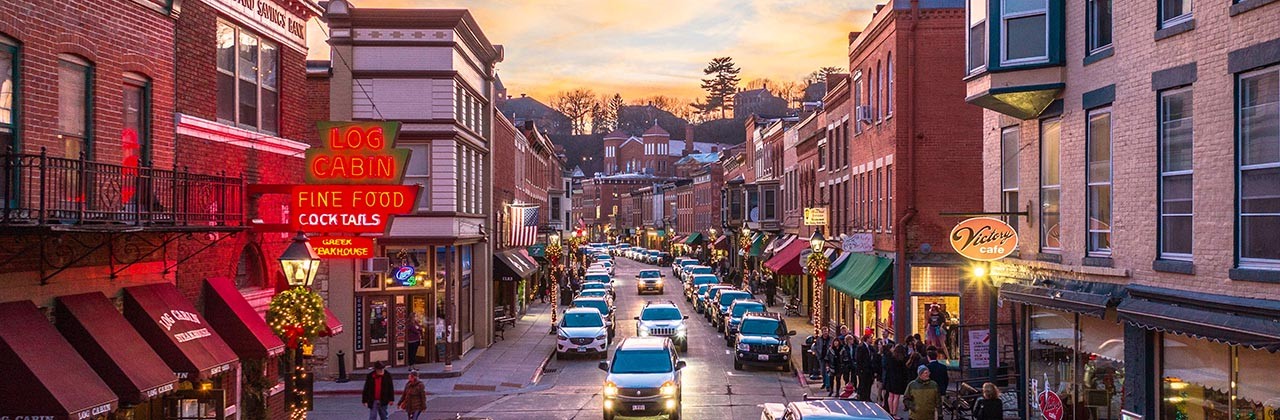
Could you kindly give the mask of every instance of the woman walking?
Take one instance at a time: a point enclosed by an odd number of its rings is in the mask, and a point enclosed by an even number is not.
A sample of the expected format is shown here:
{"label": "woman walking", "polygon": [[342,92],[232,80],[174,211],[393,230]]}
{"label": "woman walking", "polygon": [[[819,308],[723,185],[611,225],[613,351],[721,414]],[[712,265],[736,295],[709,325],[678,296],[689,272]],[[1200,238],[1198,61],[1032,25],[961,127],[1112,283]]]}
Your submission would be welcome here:
{"label": "woman walking", "polygon": [[886,409],[896,418],[898,414],[898,407],[900,406],[908,384],[912,377],[910,372],[907,367],[907,362],[908,358],[906,346],[901,344],[894,347],[891,355],[886,362],[886,372],[885,387],[889,394],[888,401]]}
{"label": "woman walking", "polygon": [[972,411],[974,420],[1003,420],[1003,402],[1000,398],[1000,391],[998,387],[992,383],[988,382],[983,384],[982,391],[983,398],[977,401]]}
{"label": "woman walking", "polygon": [[426,397],[425,384],[419,380],[417,370],[410,370],[408,381],[403,391],[398,407],[406,412],[409,420],[417,420],[425,409]]}

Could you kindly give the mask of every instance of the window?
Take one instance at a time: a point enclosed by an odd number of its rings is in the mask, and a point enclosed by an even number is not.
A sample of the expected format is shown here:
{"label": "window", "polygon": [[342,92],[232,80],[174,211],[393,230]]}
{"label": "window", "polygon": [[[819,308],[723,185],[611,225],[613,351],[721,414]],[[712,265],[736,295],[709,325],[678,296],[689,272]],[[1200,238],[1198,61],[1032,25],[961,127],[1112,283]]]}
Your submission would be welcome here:
{"label": "window", "polygon": [[[123,163],[126,168],[137,168],[141,166],[149,166],[150,126],[151,119],[149,110],[150,100],[150,85],[148,81],[139,75],[126,75],[123,94],[123,127],[121,135],[121,142]],[[126,187],[126,193],[133,190]]]}
{"label": "window", "polygon": [[71,159],[79,159],[83,154],[85,158],[92,158],[92,132],[88,129],[92,112],[91,105],[92,68],[88,62],[74,56],[60,55],[58,65],[58,90],[59,136],[64,142],[64,157]]}
{"label": "window", "polygon": [[410,161],[405,171],[404,183],[407,185],[419,185],[421,188],[418,193],[418,202],[417,209],[425,211],[431,210],[430,207],[430,146],[425,144],[411,144],[400,146],[411,150],[410,157]]}
{"label": "window", "polygon": [[776,191],[772,190],[766,190],[763,195],[764,201],[764,215],[763,220],[776,220]]}
{"label": "window", "polygon": [[0,147],[13,147],[15,151],[19,145],[17,140],[18,130],[18,91],[16,84],[18,80],[18,47],[0,34]]}
{"label": "window", "polygon": [[1172,26],[1192,19],[1192,0],[1160,0],[1160,28]]}
{"label": "window", "polygon": [[894,80],[893,70],[894,66],[892,57],[892,53],[888,53],[888,57],[886,61],[886,78],[887,88],[885,96],[885,100],[886,118],[892,116],[893,112]]}
{"label": "window", "polygon": [[1091,54],[1111,46],[1112,40],[1112,0],[1086,0],[1087,14],[1087,38],[1088,48],[1087,52]]}
{"label": "window", "polygon": [[882,169],[877,167],[875,174],[876,201],[871,204],[875,207],[875,219],[876,217],[875,227],[876,231],[881,231],[885,225],[883,221],[881,210],[883,207],[885,195],[882,180]]}
{"label": "window", "polygon": [[827,158],[825,150],[826,148],[824,144],[819,144],[817,151],[818,165],[819,169],[825,169],[827,165],[826,160]]}
{"label": "window", "polygon": [[887,219],[886,220],[886,231],[892,231],[895,215],[893,211],[893,173],[892,165],[887,165],[885,168],[885,190],[886,197],[885,210]]}
{"label": "window", "polygon": [[1238,113],[1239,155],[1238,192],[1238,240],[1240,265],[1270,268],[1280,268],[1280,244],[1275,241],[1275,232],[1280,231],[1280,180],[1280,130],[1280,67],[1274,67],[1242,75],[1240,80]]}
{"label": "window", "polygon": [[862,91],[862,82],[860,73],[856,73],[854,76],[853,89],[853,103],[855,107],[855,111],[853,117],[855,121],[854,125],[854,133],[858,134],[862,132],[861,124],[858,124],[858,114],[856,110],[856,107],[861,105]]}
{"label": "window", "polygon": [[279,87],[278,74],[280,55],[278,44],[261,38],[249,31],[219,21],[217,25],[217,68],[218,72],[217,117],[221,121],[269,133],[277,133],[279,129]]}
{"label": "window", "polygon": [[1001,53],[1002,63],[1009,64],[1019,64],[1043,61],[1048,60],[1048,21],[1047,17],[1048,7],[1047,0],[1007,0],[1001,2],[1001,38],[1003,46]]}
{"label": "window", "polygon": [[987,7],[987,0],[967,0],[968,23],[967,44],[967,71],[972,73],[985,67],[987,56]]}
{"label": "window", "polygon": [[871,122],[878,119],[879,85],[879,73],[878,62],[877,67],[873,72],[868,68],[869,82],[869,88],[867,97],[868,105],[868,116]]}
{"label": "window", "polygon": [[1095,110],[1089,113],[1086,141],[1087,155],[1086,180],[1087,186],[1087,251],[1090,256],[1109,256],[1111,251],[1112,195],[1111,187],[1112,171],[1111,148],[1111,109]]}
{"label": "window", "polygon": [[1040,230],[1039,234],[1040,252],[1047,253],[1055,253],[1060,252],[1060,198],[1061,194],[1060,167],[1060,141],[1061,121],[1060,117],[1041,121],[1040,134],[1041,143],[1040,152]]}
{"label": "window", "polygon": [[842,146],[843,153],[841,154],[842,166],[848,166],[849,162],[849,141],[850,137],[849,132],[849,122],[846,120],[841,123],[840,129]]}
{"label": "window", "polygon": [[[1001,207],[1003,212],[1017,212],[1019,207],[1018,175],[1018,156],[1020,151],[1019,126],[1004,128],[1001,134],[1001,163],[1000,167],[1001,179]],[[1012,216],[1004,216],[1004,221],[1017,230],[1018,222],[1017,218]]]}
{"label": "window", "polygon": [[1192,92],[1189,87],[1161,93],[1159,105],[1159,142],[1160,163],[1159,250],[1161,258],[1186,260],[1191,258],[1193,233],[1192,188],[1193,171],[1192,158],[1193,132]]}
{"label": "window", "polygon": [[876,87],[874,91],[874,101],[873,108],[874,116],[877,121],[881,119],[881,91],[884,87],[884,83],[882,78],[883,74],[881,72],[881,64],[877,60],[875,73],[876,83]]}

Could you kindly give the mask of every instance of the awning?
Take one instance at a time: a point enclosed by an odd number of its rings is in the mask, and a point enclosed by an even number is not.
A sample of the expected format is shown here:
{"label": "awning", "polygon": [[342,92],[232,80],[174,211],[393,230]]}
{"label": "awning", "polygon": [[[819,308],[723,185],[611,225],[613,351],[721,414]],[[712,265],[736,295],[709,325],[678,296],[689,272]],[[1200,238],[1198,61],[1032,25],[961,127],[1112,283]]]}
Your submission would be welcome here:
{"label": "awning", "polygon": [[57,328],[72,346],[104,381],[124,405],[135,405],[173,390],[178,379],[173,372],[120,313],[110,299],[98,292],[58,297],[55,313]]}
{"label": "awning", "polygon": [[867,301],[891,299],[893,295],[893,274],[891,268],[893,263],[892,259],[857,253],[847,253],[842,259],[841,264],[832,269],[828,276],[827,285],[855,299]]}
{"label": "awning", "polygon": [[747,254],[748,257],[758,257],[762,255],[764,246],[765,246],[764,242],[765,234],[763,233],[756,233],[751,240],[751,244],[749,250]]}
{"label": "awning", "polygon": [[703,242],[703,238],[701,232],[694,232],[687,236],[683,241],[687,245],[692,245],[697,244]]}
{"label": "awning", "polygon": [[763,251],[762,254],[769,257],[776,253],[790,243],[794,236],[789,234],[775,237],[766,247]]}
{"label": "awning", "polygon": [[1157,288],[1130,286],[1130,295],[1117,308],[1120,318],[1128,323],[1148,329],[1179,334],[1234,345],[1247,346],[1272,352],[1280,351],[1280,324],[1277,319],[1280,315],[1280,302],[1266,300],[1229,297],[1216,297],[1212,295],[1184,296],[1163,295],[1151,292]]}
{"label": "awning", "polygon": [[511,250],[499,251],[494,253],[494,259],[500,263],[496,264],[498,268],[495,272],[495,277],[503,281],[514,281],[518,279],[526,279],[537,270],[537,264],[528,259],[517,250],[513,249]]}
{"label": "awning", "polygon": [[713,248],[726,251],[728,250],[728,246],[727,235],[719,235],[713,244]]}
{"label": "awning", "polygon": [[791,240],[771,258],[763,264],[777,274],[786,275],[799,275],[803,273],[802,270],[803,263],[799,257],[804,250],[809,248],[808,243],[804,241]]}
{"label": "awning", "polygon": [[1005,283],[1000,286],[999,295],[1000,299],[1087,315],[1099,318],[1103,317],[1108,307],[1119,293],[1119,287],[1111,284],[1090,282],[1072,282],[1064,284],[1060,287],[1054,287],[1017,283]]}
{"label": "awning", "polygon": [[124,288],[124,316],[179,377],[184,380],[211,377],[232,370],[239,360],[235,353],[216,331],[210,329],[207,322],[173,284],[160,283]]}
{"label": "awning", "polygon": [[337,317],[329,308],[325,308],[326,322],[326,332],[322,335],[329,336],[334,336],[343,333],[343,325]]}
{"label": "awning", "polygon": [[113,391],[55,328],[32,301],[0,302],[0,372],[5,372],[0,382],[0,418],[36,418],[81,419],[107,413],[116,409],[118,400]]}
{"label": "awning", "polygon": [[229,277],[206,278],[204,289],[205,302],[204,313],[210,325],[239,356],[245,358],[265,359],[283,353],[286,346],[266,322],[254,309],[237,289]]}

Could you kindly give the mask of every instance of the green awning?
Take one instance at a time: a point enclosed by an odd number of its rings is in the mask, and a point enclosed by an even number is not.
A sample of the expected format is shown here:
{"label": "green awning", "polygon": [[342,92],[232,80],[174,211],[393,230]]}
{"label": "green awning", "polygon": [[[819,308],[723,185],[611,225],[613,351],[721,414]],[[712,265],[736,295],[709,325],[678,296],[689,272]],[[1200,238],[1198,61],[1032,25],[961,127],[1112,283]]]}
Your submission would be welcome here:
{"label": "green awning", "polygon": [[765,233],[756,233],[752,240],[751,244],[747,257],[758,257],[762,255],[765,244]]}
{"label": "green awning", "polygon": [[828,275],[827,286],[858,300],[880,300],[893,299],[893,274],[891,268],[893,263],[891,259],[856,253],[849,253],[841,264],[833,269]]}
{"label": "green awning", "polygon": [[693,245],[701,241],[701,233],[695,232],[685,238],[683,242],[687,245]]}

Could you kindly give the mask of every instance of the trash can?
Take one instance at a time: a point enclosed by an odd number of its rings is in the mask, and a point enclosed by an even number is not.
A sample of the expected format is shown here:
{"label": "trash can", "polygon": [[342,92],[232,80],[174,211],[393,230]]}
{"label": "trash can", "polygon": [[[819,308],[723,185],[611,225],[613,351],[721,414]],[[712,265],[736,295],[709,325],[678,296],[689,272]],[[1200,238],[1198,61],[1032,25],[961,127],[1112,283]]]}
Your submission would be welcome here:
{"label": "trash can", "polygon": [[809,335],[804,341],[801,348],[803,356],[802,363],[802,370],[807,374],[812,375],[813,371],[817,369],[817,363],[816,356],[810,351],[816,340],[815,336]]}

